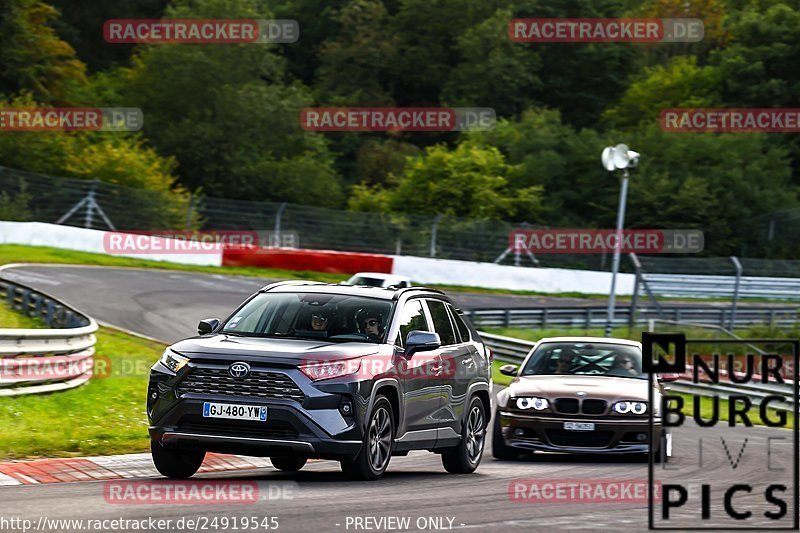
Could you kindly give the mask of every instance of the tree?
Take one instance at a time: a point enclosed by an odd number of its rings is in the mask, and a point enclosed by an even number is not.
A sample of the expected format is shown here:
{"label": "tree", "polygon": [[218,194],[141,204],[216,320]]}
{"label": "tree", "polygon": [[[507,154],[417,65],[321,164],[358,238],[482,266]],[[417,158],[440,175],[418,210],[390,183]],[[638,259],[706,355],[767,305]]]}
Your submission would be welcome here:
{"label": "tree", "polygon": [[398,212],[496,220],[521,218],[530,221],[538,220],[541,209],[541,188],[536,186],[513,190],[507,185],[518,168],[508,164],[500,151],[491,147],[483,147],[471,141],[459,143],[452,151],[442,144],[428,148],[423,155],[409,160],[402,174],[395,177],[395,186],[384,188],[363,186],[355,189],[350,204],[353,209],[384,208]]}
{"label": "tree", "polygon": [[59,14],[55,8],[40,0],[8,0],[0,6],[0,93],[11,94],[29,91],[38,101],[49,104],[65,103],[70,84],[85,84],[85,65],[76,58],[74,49],[60,38],[50,25],[56,20]]}
{"label": "tree", "polygon": [[[135,57],[133,67],[128,71],[129,81],[122,90],[125,101],[146,110],[144,132],[160,153],[172,155],[179,161],[180,182],[192,190],[202,186],[209,195],[240,199],[286,201],[332,206],[342,205],[341,182],[333,169],[333,159],[324,137],[301,129],[299,116],[302,108],[312,105],[310,91],[299,82],[293,82],[285,73],[285,60],[276,53],[274,44],[236,44],[206,46],[158,46],[142,47]],[[176,0],[167,10],[168,18],[271,18],[265,0]]]}

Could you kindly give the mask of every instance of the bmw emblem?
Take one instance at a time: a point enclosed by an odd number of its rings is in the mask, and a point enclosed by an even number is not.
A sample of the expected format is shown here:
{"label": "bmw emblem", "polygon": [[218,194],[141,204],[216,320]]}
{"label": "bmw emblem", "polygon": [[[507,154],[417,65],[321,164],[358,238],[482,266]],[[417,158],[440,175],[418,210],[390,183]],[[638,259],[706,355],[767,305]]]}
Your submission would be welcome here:
{"label": "bmw emblem", "polygon": [[250,371],[250,367],[247,363],[241,362],[231,364],[227,372],[233,377],[236,378],[243,378],[249,375]]}
{"label": "bmw emblem", "polygon": [[579,397],[583,397],[587,395],[587,393],[583,391],[579,391],[575,394]]}

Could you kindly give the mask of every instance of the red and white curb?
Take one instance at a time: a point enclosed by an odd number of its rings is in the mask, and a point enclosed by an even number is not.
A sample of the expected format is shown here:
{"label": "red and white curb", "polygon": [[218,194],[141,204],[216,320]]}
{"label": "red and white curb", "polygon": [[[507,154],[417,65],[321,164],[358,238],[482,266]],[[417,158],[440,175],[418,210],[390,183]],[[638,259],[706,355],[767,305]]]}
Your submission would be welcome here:
{"label": "red and white curb", "polygon": [[[25,461],[15,461],[0,463],[0,486],[11,486],[116,479],[127,479],[159,477],[160,475],[155,468],[149,453],[75,458],[44,459]],[[272,466],[268,458],[249,457],[234,455],[208,453],[199,472],[241,471]]]}

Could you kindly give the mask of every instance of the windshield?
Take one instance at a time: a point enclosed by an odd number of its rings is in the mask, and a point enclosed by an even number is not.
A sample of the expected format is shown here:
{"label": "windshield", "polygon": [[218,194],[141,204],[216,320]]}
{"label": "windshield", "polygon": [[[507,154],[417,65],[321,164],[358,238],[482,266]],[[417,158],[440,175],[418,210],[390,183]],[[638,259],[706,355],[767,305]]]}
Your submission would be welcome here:
{"label": "windshield", "polygon": [[221,332],[234,335],[285,338],[295,338],[336,342],[383,342],[392,304],[383,300],[355,296],[308,293],[263,293],[255,297],[226,322]]}
{"label": "windshield", "polygon": [[642,358],[640,349],[634,346],[606,343],[546,343],[539,346],[534,354],[530,357],[520,375],[600,375],[631,378],[646,379],[647,375],[642,373]]}

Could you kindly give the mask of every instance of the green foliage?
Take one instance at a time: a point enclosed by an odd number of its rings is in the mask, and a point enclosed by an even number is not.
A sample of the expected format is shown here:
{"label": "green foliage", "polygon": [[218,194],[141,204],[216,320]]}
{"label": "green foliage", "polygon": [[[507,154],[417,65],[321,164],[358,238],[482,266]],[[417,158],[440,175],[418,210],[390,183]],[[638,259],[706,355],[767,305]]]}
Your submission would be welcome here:
{"label": "green foliage", "polygon": [[19,191],[13,196],[7,191],[0,192],[0,221],[26,221],[30,220],[29,204],[32,198],[31,194],[28,192],[26,183],[23,178],[19,180]]}
{"label": "green foliage", "polygon": [[427,148],[425,154],[409,161],[402,174],[396,177],[396,186],[384,189],[363,186],[354,189],[351,207],[364,210],[377,207],[388,207],[390,211],[484,219],[505,219],[523,217],[529,220],[538,219],[541,208],[541,188],[536,186],[511,190],[507,184],[519,168],[508,164],[500,151],[492,147],[483,147],[468,141],[460,143],[453,151],[442,145]]}
{"label": "green foliage", "polygon": [[0,7],[0,93],[9,94],[22,91],[30,91],[40,102],[53,103],[64,102],[70,85],[85,82],[85,65],[75,57],[75,52],[69,44],[61,40],[50,25],[57,16],[58,11],[50,5],[41,0],[6,0]]}

